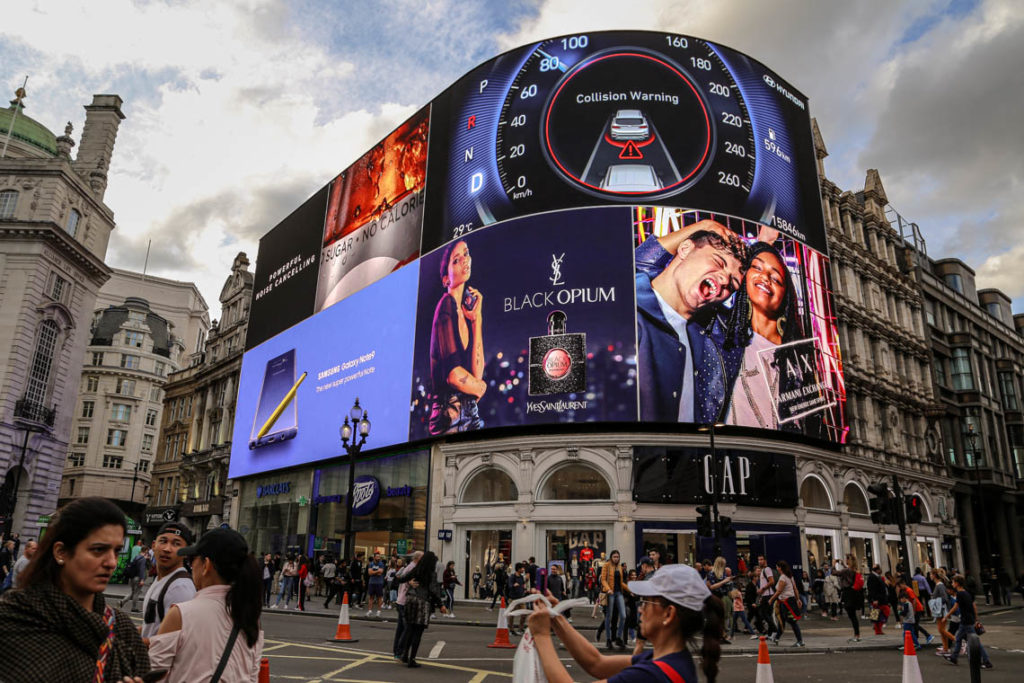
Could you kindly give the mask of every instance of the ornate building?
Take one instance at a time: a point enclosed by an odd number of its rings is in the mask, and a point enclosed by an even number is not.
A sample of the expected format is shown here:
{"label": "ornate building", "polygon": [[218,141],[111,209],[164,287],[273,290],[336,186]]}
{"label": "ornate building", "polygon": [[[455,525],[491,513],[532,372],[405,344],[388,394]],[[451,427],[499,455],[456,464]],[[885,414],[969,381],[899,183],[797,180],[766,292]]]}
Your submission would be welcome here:
{"label": "ornate building", "polygon": [[151,533],[166,519],[183,519],[197,532],[218,526],[230,515],[230,498],[227,494],[227,476],[235,402],[252,290],[252,275],[246,255],[240,252],[235,258],[219,297],[222,309],[221,319],[213,323],[203,351],[190,366],[172,374],[164,388],[164,411],[145,522]]}
{"label": "ornate building", "polygon": [[60,138],[26,115],[20,98],[0,112],[0,143],[4,150],[0,163],[0,474],[0,517],[26,538],[38,535],[39,517],[55,510],[75,412],[75,399],[97,293],[112,272],[103,262],[114,225],[113,211],[104,203],[107,174],[122,113],[118,95],[96,95],[86,108],[86,119],[77,158],[72,160],[71,123]]}
{"label": "ornate building", "polygon": [[163,389],[169,374],[188,364],[202,344],[209,329],[207,306],[194,283],[177,281],[114,269],[113,276],[99,292],[91,339],[86,354],[71,441],[61,489],[61,503],[76,497],[100,494],[116,501],[136,518],[146,504],[163,405]]}
{"label": "ornate building", "polygon": [[[814,129],[823,204],[829,239],[847,391],[848,436],[845,456],[857,465],[821,478],[837,501],[842,495],[841,513],[851,520],[846,532],[853,538],[876,538],[884,547],[875,549],[874,557],[887,569],[881,549],[895,566],[899,538],[895,526],[880,527],[871,523],[862,495],[871,483],[891,483],[895,474],[905,494],[920,496],[924,511],[923,523],[936,531],[928,539],[913,525],[907,532],[911,563],[917,566],[961,566],[959,550],[949,542],[960,533],[953,506],[953,482],[941,457],[939,411],[933,400],[928,339],[924,328],[923,299],[913,274],[907,267],[907,246],[885,212],[888,202],[878,171],[868,170],[862,191],[844,191],[827,178],[823,165],[828,152],[815,122]],[[851,501],[850,483],[859,487],[861,496]]]}
{"label": "ornate building", "polygon": [[[1024,552],[1019,509],[1024,489],[1024,416],[1022,412],[1022,375],[1024,371],[1024,314],[1013,315],[1010,298],[997,289],[976,289],[974,271],[958,258],[931,260],[919,227],[897,215],[897,221],[908,245],[906,264],[912,270],[923,296],[925,326],[929,337],[933,374],[933,395],[940,426],[943,460],[955,482],[955,513],[961,524],[965,566],[973,574],[985,569],[1005,569],[1011,578],[1024,573]],[[929,447],[938,442],[936,434],[929,434]]]}

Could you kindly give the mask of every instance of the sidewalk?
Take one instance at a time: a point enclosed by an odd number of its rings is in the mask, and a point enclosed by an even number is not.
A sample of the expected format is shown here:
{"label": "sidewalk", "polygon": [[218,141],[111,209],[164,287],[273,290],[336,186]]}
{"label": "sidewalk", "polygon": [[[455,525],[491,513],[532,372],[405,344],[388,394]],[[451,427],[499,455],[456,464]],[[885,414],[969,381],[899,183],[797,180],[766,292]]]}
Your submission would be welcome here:
{"label": "sidewalk", "polygon": [[[800,621],[806,648],[796,648],[791,630],[787,628],[780,645],[769,645],[773,653],[800,652],[826,653],[852,651],[891,650],[901,647],[903,643],[902,631],[890,621],[884,636],[874,636],[871,622],[862,618],[860,624],[862,640],[858,643],[847,642],[852,635],[852,628],[845,616],[835,622],[822,618],[815,611]],[[432,625],[440,626],[449,625],[472,626],[496,629],[498,609],[488,610],[491,601],[467,600],[456,600],[453,619],[436,613],[432,619]],[[341,608],[333,603],[329,609],[323,609],[324,596],[311,596],[307,602],[306,611],[296,611],[294,599],[289,608],[265,609],[266,613],[293,614],[297,616],[337,620]],[[592,617],[590,608],[572,610],[573,626],[593,641],[602,618]],[[723,653],[730,655],[757,655],[758,641],[738,632],[731,645],[723,646]],[[383,609],[380,616],[366,616],[366,610],[350,606],[350,618],[353,622],[366,621],[394,623],[397,618],[394,610]],[[1010,609],[1024,609],[1024,602],[1018,599],[1008,606],[978,605],[979,616]],[[104,597],[118,601],[129,592],[126,584],[109,585]],[[937,638],[931,647],[921,646],[923,651],[932,652],[937,645],[938,638],[934,623],[930,621],[922,625]],[[276,595],[271,601],[272,606],[276,600]]]}

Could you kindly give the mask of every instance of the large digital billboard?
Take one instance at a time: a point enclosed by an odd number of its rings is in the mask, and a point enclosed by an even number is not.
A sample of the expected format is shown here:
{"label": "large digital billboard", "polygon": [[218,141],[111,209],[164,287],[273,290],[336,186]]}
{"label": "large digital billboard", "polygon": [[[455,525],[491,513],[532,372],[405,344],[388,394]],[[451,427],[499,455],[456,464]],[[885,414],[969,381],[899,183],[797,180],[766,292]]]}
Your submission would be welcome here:
{"label": "large digital billboard", "polygon": [[[252,308],[233,445],[231,475],[241,476],[339,455],[338,420],[357,395],[372,415],[372,448],[460,432],[559,423],[723,423],[836,442],[845,439],[843,378],[807,101],[795,88],[765,66],[735,51],[697,38],[652,32],[600,32],[555,38],[510,51],[470,72],[367,152],[261,241],[256,280],[265,284]],[[345,397],[327,389],[335,367],[345,381]],[[370,353],[373,367],[359,368]]]}

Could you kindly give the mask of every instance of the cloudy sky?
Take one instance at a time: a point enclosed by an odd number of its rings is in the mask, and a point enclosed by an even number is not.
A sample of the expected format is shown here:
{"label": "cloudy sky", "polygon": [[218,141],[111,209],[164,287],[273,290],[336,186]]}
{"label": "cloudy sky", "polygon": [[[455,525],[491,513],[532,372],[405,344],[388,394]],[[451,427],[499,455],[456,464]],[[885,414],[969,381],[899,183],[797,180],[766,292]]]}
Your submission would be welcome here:
{"label": "cloudy sky", "polygon": [[879,168],[891,204],[922,227],[931,257],[959,256],[978,271],[979,285],[999,287],[1015,299],[1015,311],[1024,313],[1024,186],[1024,4],[1016,0],[931,0],[797,1],[713,0],[534,2],[427,0],[326,1],[100,0],[87,2],[24,0],[5,4],[0,29],[0,79],[11,93],[29,75],[26,113],[59,133],[70,119],[77,140],[93,93],[118,93],[125,102],[106,198],[118,221],[106,260],[115,267],[142,270],[148,240],[152,239],[151,274],[197,282],[217,318],[217,296],[235,253],[245,250],[255,263],[258,238],[396,125],[472,67],[504,50],[538,39],[572,32],[625,28],[664,30],[703,37],[742,50],[770,66],[808,95],[829,151],[825,173],[843,189],[861,190],[867,168]]}

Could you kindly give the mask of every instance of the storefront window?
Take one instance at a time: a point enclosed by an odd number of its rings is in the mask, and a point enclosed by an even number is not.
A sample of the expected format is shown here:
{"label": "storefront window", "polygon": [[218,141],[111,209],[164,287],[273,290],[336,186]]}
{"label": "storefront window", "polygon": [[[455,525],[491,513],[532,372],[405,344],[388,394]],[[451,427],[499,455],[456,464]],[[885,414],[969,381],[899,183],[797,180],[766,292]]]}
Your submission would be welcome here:
{"label": "storefront window", "polygon": [[643,536],[643,551],[646,556],[652,550],[657,550],[663,564],[685,563],[693,566],[697,559],[697,540],[696,533],[692,531],[664,532],[645,532]]}
{"label": "storefront window", "polygon": [[[405,554],[424,549],[426,538],[427,489],[429,477],[429,454],[426,450],[379,457],[356,463],[356,513],[351,521],[355,539],[355,552],[370,557],[375,551],[387,556],[393,554]],[[348,485],[348,464],[320,469],[314,476],[313,505],[315,509],[313,525],[315,529],[314,551],[340,555],[343,547],[346,511],[345,501]]]}
{"label": "storefront window", "polygon": [[800,490],[800,496],[803,502],[804,507],[809,509],[832,510],[832,506],[831,501],[825,488],[821,481],[813,476],[807,476],[801,485]]}
{"label": "storefront window", "polygon": [[831,566],[835,557],[831,535],[808,533],[806,535],[807,551],[808,555],[807,560],[807,566],[813,570],[820,567],[826,567]]}
{"label": "storefront window", "polygon": [[[494,568],[500,557],[507,567],[514,564],[512,560],[512,529],[505,530],[467,530],[466,535],[467,556],[462,575],[470,580],[463,580],[463,597],[489,599],[497,588],[495,584],[496,579]],[[481,583],[477,586],[472,585],[472,577],[478,567],[481,574]]]}
{"label": "storefront window", "polygon": [[870,570],[874,563],[874,556],[872,543],[869,539],[860,537],[850,537],[850,552],[856,559],[859,571],[865,572]]}
{"label": "storefront window", "polygon": [[851,514],[870,515],[867,501],[861,489],[855,484],[851,482],[846,485],[844,492],[844,503]]}
{"label": "storefront window", "polygon": [[518,493],[517,488],[509,475],[497,468],[488,468],[475,475],[465,487],[461,503],[487,503],[513,501],[518,500]]}
{"label": "storefront window", "polygon": [[239,530],[246,539],[250,547],[259,554],[267,552],[296,553],[305,553],[310,509],[309,503],[311,470],[305,470],[260,477],[246,482],[241,491],[242,501],[239,518]]}
{"label": "storefront window", "polygon": [[561,468],[549,476],[542,489],[540,500],[607,500],[611,498],[611,493],[609,485],[600,472],[589,466],[581,464],[573,464]]}

